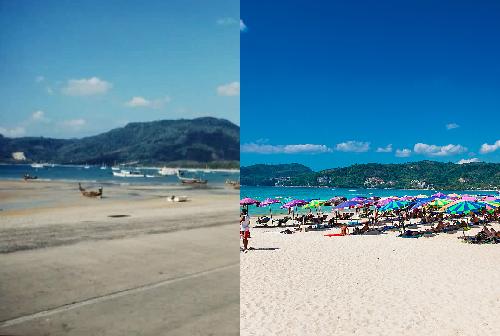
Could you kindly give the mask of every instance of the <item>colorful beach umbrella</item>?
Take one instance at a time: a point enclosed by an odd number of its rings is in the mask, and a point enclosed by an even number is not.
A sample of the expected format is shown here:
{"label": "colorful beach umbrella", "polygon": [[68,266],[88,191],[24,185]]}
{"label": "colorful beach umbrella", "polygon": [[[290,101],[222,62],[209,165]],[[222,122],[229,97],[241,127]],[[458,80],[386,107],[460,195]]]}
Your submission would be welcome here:
{"label": "colorful beach umbrella", "polygon": [[379,211],[383,212],[395,210],[403,208],[409,205],[411,203],[406,201],[404,201],[394,200],[386,204],[379,209]]}
{"label": "colorful beach umbrella", "polygon": [[281,207],[284,208],[292,208],[297,206],[301,206],[306,204],[309,203],[303,200],[293,200],[291,201],[286,203]]}
{"label": "colorful beach umbrella", "polygon": [[260,201],[250,198],[245,198],[240,200],[240,205],[242,206],[246,206],[254,204],[258,204],[259,202]]}
{"label": "colorful beach umbrella", "polygon": [[264,207],[269,206],[269,211],[271,219],[272,219],[272,207],[271,209],[270,205],[282,202],[277,199],[267,198],[265,200],[261,202],[258,206],[260,207]]}
{"label": "colorful beach umbrella", "polygon": [[432,197],[439,198],[445,198],[448,196],[443,193],[439,192],[437,193],[432,195]]}
{"label": "colorful beach umbrella", "polygon": [[467,214],[471,212],[476,212],[480,210],[485,207],[483,204],[477,202],[465,201],[462,200],[448,207],[444,210],[448,213],[453,214]]}
{"label": "colorful beach umbrella", "polygon": [[391,202],[392,201],[397,200],[397,198],[395,197],[384,197],[386,198],[381,198],[381,199],[377,201],[377,206],[383,206]]}
{"label": "colorful beach umbrella", "polygon": [[480,204],[484,205],[485,209],[489,211],[497,209],[499,206],[500,208],[500,203],[490,202],[477,202]]}
{"label": "colorful beach umbrella", "polygon": [[355,207],[359,207],[363,205],[360,202],[356,201],[349,200],[351,201],[346,201],[341,203],[334,207],[334,209],[341,209]]}
{"label": "colorful beach umbrella", "polygon": [[451,202],[450,200],[440,198],[436,198],[426,204],[430,205],[428,206],[441,207]]}
{"label": "colorful beach umbrella", "polygon": [[272,204],[280,203],[282,202],[277,199],[269,198],[266,198],[264,201],[260,202],[259,207],[263,207],[268,206]]}

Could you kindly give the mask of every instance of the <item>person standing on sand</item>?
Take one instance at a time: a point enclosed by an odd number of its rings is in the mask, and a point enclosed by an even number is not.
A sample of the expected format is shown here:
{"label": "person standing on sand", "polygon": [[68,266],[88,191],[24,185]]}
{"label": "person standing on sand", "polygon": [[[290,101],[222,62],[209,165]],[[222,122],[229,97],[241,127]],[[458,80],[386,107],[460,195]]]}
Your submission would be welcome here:
{"label": "person standing on sand", "polygon": [[241,216],[240,219],[240,236],[242,237],[243,243],[243,250],[245,253],[248,249],[248,240],[250,237],[250,220],[246,210],[242,210]]}
{"label": "person standing on sand", "polygon": [[349,234],[349,230],[347,225],[345,223],[341,228],[341,235],[344,236]]}

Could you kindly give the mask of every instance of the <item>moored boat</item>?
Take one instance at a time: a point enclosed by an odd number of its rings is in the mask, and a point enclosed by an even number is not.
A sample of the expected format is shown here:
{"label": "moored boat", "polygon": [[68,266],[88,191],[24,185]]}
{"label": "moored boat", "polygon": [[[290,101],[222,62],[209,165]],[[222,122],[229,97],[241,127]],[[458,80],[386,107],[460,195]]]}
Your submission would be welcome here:
{"label": "moored boat", "polygon": [[159,168],[158,172],[160,175],[165,176],[172,176],[178,174],[178,169],[176,168],[172,168],[164,167],[160,169]]}
{"label": "moored boat", "polygon": [[206,185],[208,181],[200,178],[190,178],[181,176],[182,173],[178,171],[177,173],[177,177],[178,177],[182,184],[197,185]]}
{"label": "moored boat", "polygon": [[145,174],[138,171],[121,170],[120,172],[113,171],[113,175],[119,177],[143,177],[147,176]]}

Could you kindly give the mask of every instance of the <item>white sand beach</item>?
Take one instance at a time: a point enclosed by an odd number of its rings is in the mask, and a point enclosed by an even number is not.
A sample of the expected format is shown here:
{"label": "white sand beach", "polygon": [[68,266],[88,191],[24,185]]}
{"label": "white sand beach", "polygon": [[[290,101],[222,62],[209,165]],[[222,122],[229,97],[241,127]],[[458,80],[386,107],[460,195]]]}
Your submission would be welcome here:
{"label": "white sand beach", "polygon": [[[441,233],[431,238],[399,238],[395,232],[372,236],[355,236],[325,237],[324,233],[339,232],[339,229],[282,234],[278,228],[253,228],[249,246],[255,249],[240,254],[240,298],[241,336],[258,335],[497,335],[500,328],[500,273],[499,269],[500,245],[476,245],[464,243],[457,238],[462,232],[451,234]],[[480,229],[473,229],[466,234],[472,235]],[[500,230],[500,225],[496,222],[492,227]]]}
{"label": "white sand beach", "polygon": [[[237,335],[239,331],[239,276],[236,233],[237,210],[234,206],[239,192],[231,189],[191,189],[180,186],[104,186],[104,199],[92,199],[81,196],[75,183],[0,181],[0,188],[0,334],[17,335],[205,335]],[[187,195],[189,202],[167,202],[166,195]]]}

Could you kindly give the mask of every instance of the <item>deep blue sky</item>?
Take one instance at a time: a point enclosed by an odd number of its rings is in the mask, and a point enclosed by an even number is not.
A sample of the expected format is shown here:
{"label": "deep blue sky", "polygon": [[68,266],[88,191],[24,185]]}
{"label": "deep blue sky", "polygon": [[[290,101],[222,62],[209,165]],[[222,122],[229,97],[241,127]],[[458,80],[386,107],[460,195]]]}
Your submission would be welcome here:
{"label": "deep blue sky", "polygon": [[137,1],[99,0],[73,1],[0,0],[0,133],[9,136],[40,135],[58,137],[76,137],[99,133],[132,121],[145,121],[163,119],[189,118],[209,115],[225,118],[239,124],[239,1],[229,0],[204,1],[200,0]]}
{"label": "deep blue sky", "polygon": [[[462,159],[500,162],[500,121],[500,1],[317,1],[295,0],[269,1],[241,0],[241,17],[248,28],[241,36],[241,122],[242,164],[299,162],[317,169],[367,162],[402,162],[426,159],[457,162]],[[386,152],[377,152],[378,147],[387,148]],[[495,145],[481,149],[482,144]],[[284,146],[310,144],[315,146]]]}

